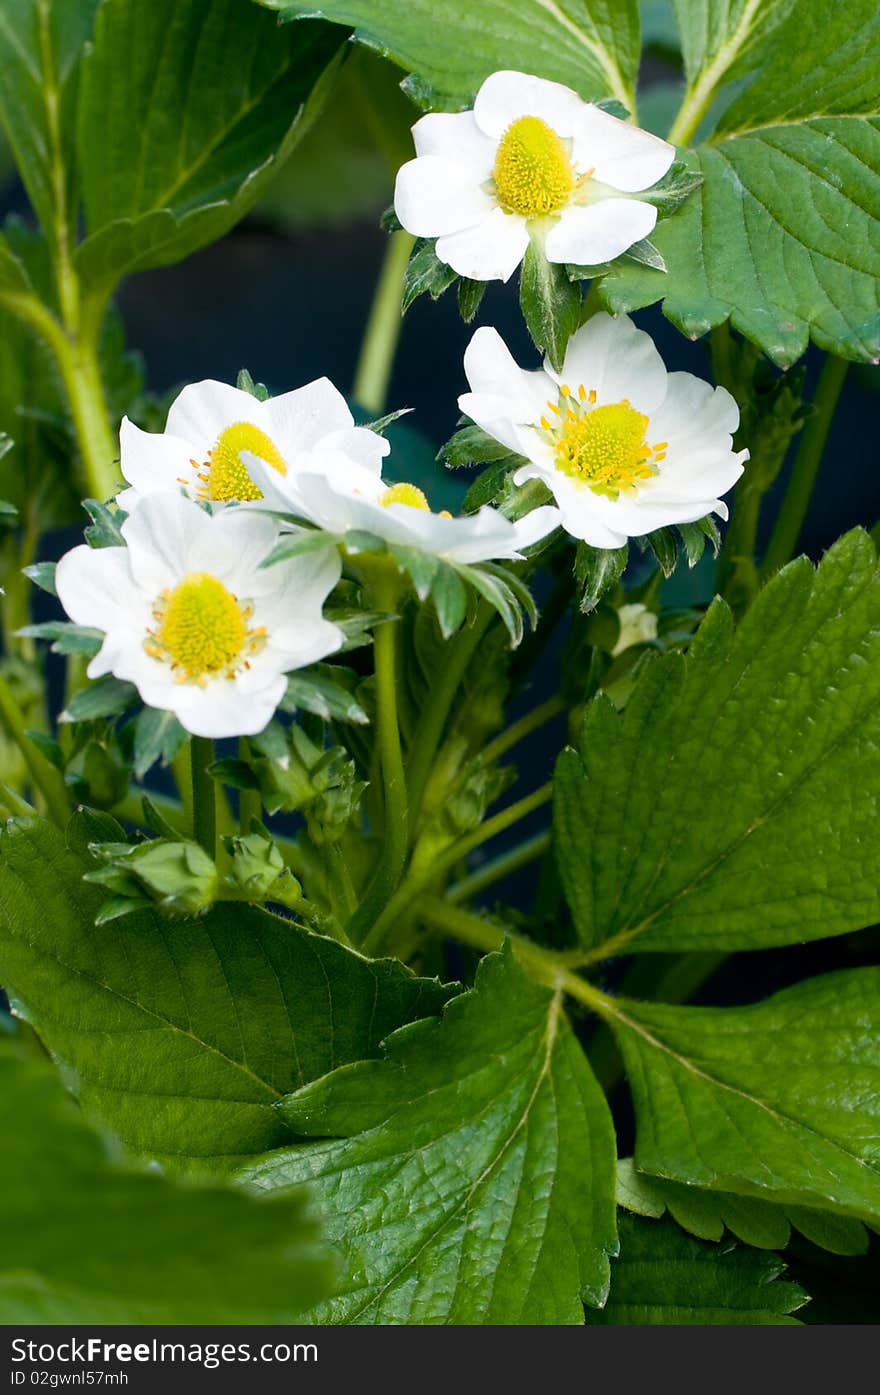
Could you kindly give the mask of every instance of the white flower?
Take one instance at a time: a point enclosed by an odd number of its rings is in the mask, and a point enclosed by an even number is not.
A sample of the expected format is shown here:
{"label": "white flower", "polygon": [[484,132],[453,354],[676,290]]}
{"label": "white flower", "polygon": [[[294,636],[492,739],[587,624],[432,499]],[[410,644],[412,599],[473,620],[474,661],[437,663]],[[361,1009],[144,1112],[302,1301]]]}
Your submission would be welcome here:
{"label": "white flower", "polygon": [[632,196],[653,186],[672,165],[674,146],[586,102],[566,86],[518,72],[500,71],[487,78],[477,94],[472,112],[426,115],[412,128],[417,157],[400,168],[396,181],[395,211],[403,227],[416,236],[436,239],[436,256],[460,275],[477,280],[508,279],[524,257],[532,230],[540,228],[546,257],[551,262],[591,265],[608,262],[651,233],[658,217],[654,205]]}
{"label": "white flower", "polygon": [[390,448],[388,442],[368,428],[357,427],[342,394],[324,377],[297,389],[262,402],[247,392],[210,379],[184,387],[169,410],[164,433],[143,432],[126,417],[120,427],[121,471],[131,487],[117,496],[120,506],[130,512],[141,497],[157,493],[185,493],[191,497],[214,503],[258,501],[261,496],[243,460],[245,454],[262,458],[280,476],[297,468],[300,457],[326,450],[344,453],[352,459],[368,465],[377,464]]}
{"label": "white flower", "polygon": [[626,318],[597,313],[575,333],[568,345],[561,373],[556,373],[546,360],[543,371],[520,370],[494,328],[478,328],[465,353],[465,370],[472,392],[459,398],[460,409],[487,432],[529,461],[513,475],[516,484],[535,477],[545,481],[561,511],[563,527],[573,536],[605,550],[622,546],[628,537],[643,535],[667,525],[696,521],[713,511],[726,518],[728,509],[719,499],[741,476],[748,451],[732,451],[732,435],[739,423],[739,409],[730,393],[685,372],[668,372],[651,338]]}
{"label": "white flower", "polygon": [[454,517],[446,511],[433,512],[423,491],[411,483],[388,484],[377,470],[358,465],[342,453],[322,455],[320,472],[304,468],[295,475],[279,477],[260,461],[252,460],[249,465],[265,494],[265,506],[303,517],[336,537],[355,532],[371,533],[392,545],[406,546],[462,566],[494,559],[517,559],[524,548],[540,540],[560,524],[558,511],[550,506],[539,507],[518,521],[511,520],[487,505],[472,515]]}
{"label": "white flower", "polygon": [[91,679],[109,673],[135,684],[146,705],[173,712],[189,733],[212,737],[256,734],[265,727],[286,690],[286,672],[316,661],[342,646],[340,629],[322,618],[322,605],[340,576],[340,557],[332,547],[262,569],[261,564],[277,540],[279,528],[271,518],[252,511],[226,510],[213,516],[181,494],[145,498],[121,527],[126,546],[95,549],[79,545],[57,564],[56,583],[60,601],[74,623],[103,631],[104,643],[87,668]]}
{"label": "white flower", "polygon": [[617,608],[619,623],[619,636],[611,652],[614,658],[629,648],[656,639],[658,634],[658,616],[641,603],[628,603]]}

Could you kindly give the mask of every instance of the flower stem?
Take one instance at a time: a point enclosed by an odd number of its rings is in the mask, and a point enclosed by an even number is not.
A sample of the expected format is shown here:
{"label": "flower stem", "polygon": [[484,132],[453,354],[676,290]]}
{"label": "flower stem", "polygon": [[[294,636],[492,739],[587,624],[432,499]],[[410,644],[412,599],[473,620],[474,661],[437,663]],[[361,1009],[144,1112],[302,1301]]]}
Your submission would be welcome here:
{"label": "flower stem", "polygon": [[451,886],[447,894],[448,900],[454,904],[467,900],[506,876],[544,855],[550,845],[550,833],[545,831],[537,834],[497,857]]}
{"label": "flower stem", "polygon": [[[350,935],[357,941],[370,931],[400,881],[408,849],[408,812],[406,783],[401,748],[397,704],[397,644],[398,622],[395,618],[376,627],[374,644],[378,739],[383,787],[384,833],[380,860],[363,900],[348,928]],[[376,610],[393,611],[396,604],[396,578],[383,579],[374,582],[372,596]]]}
{"label": "flower stem", "polygon": [[371,308],[356,370],[352,393],[355,400],[368,411],[378,416],[384,411],[394,357],[401,329],[404,274],[415,239],[405,231],[397,231],[390,237]]}
{"label": "flower stem", "polygon": [[408,766],[408,788],[411,819],[414,828],[430,772],[453,701],[467,669],[484,634],[495,615],[494,609],[485,602],[481,602],[470,627],[461,631],[450,644],[446,662],[431,689],[411,748]]}
{"label": "flower stem", "polygon": [[829,355],[826,359],[820,375],[813,404],[814,412],[804,424],[785,495],[762,564],[762,577],[767,578],[788,562],[795,551],[813,490],[833,417],[849,364],[845,360]]}
{"label": "flower stem", "polygon": [[214,759],[213,741],[209,738],[192,736],[190,749],[192,786],[192,830],[194,838],[212,859],[216,856],[216,806],[215,783],[208,770]]}
{"label": "flower stem", "polygon": [[62,775],[42,754],[27,735],[21,710],[6,679],[0,674],[0,723],[11,740],[19,747],[28,769],[35,789],[43,796],[50,818],[61,827],[65,827],[70,815],[70,809],[66,787]]}
{"label": "flower stem", "polygon": [[[238,793],[239,830],[242,836],[246,836],[250,831],[252,819],[261,822],[262,816],[262,800],[259,790],[241,788]],[[244,762],[248,762],[250,757],[250,748],[245,738],[240,738],[238,745],[239,758]]]}
{"label": "flower stem", "polygon": [[386,937],[396,922],[423,890],[454,868],[470,851],[513,825],[549,801],[552,796],[552,786],[549,782],[488,820],[471,833],[456,840],[420,874],[405,881],[387,903],[363,941],[362,948],[364,953],[374,955],[383,947]]}
{"label": "flower stem", "polygon": [[567,709],[567,705],[560,695],[547,700],[507,728],[489,743],[479,755],[479,763],[488,765],[533,732]]}

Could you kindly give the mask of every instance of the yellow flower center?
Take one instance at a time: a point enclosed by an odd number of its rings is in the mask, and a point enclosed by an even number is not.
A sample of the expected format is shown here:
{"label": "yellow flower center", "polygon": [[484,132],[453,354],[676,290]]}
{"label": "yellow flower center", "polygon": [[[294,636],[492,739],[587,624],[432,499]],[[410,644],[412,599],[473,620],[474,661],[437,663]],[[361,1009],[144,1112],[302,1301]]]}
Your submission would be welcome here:
{"label": "yellow flower center", "polygon": [[505,210],[530,218],[555,213],[568,202],[578,183],[565,143],[547,123],[535,116],[523,116],[511,123],[502,136],[497,151],[493,174],[498,201]]}
{"label": "yellow flower center", "polygon": [[204,687],[209,677],[221,675],[233,679],[241,668],[249,668],[249,657],[265,644],[265,628],[248,626],[254,607],[240,602],[218,579],[207,573],[190,573],[175,588],[163,590],[153,610],[156,627],[149,630],[143,647],[151,657],[169,664],[176,673],[178,682],[194,682]]}
{"label": "yellow flower center", "polygon": [[408,482],[402,482],[390,486],[386,489],[379,501],[384,508],[392,504],[400,504],[424,511],[430,511],[430,507],[426,496],[420,488]]}
{"label": "yellow flower center", "polygon": [[199,468],[196,461],[198,479],[203,483],[197,492],[200,498],[212,501],[253,501],[263,498],[262,492],[252,479],[241,458],[242,452],[246,451],[258,456],[283,476],[287,471],[287,464],[271,438],[257,426],[247,422],[236,422],[225,428],[209,452],[207,461]]}
{"label": "yellow flower center", "polygon": [[635,409],[626,398],[618,403],[596,406],[596,392],[581,385],[575,394],[564,384],[560,390],[558,403],[547,403],[555,418],[542,417],[541,422],[543,433],[555,449],[555,468],[586,485],[596,493],[612,499],[618,498],[621,492],[633,492],[648,479],[657,474],[659,464],[665,457],[667,442],[648,445],[646,440],[649,418]]}

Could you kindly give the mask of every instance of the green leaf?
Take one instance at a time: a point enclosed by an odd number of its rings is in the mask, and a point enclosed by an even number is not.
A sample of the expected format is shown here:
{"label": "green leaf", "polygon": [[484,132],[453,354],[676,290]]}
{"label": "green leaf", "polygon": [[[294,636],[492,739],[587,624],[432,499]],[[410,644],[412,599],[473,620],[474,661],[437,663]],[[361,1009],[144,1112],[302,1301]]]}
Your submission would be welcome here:
{"label": "green leaf", "polygon": [[863,1224],[855,1219],[808,1208],[769,1202],[756,1198],[739,1196],[688,1185],[638,1172],[631,1159],[619,1159],[616,1185],[618,1203],[638,1215],[658,1218],[667,1211],[682,1228],[703,1239],[721,1241],[726,1227],[743,1243],[764,1249],[784,1249],[789,1243],[792,1225],[813,1242],[833,1253],[844,1255],[861,1255],[868,1249],[868,1236]]}
{"label": "green leaf", "polygon": [[0,1129],[5,1140],[0,1161],[0,1227],[4,1236],[0,1269],[0,1323],[286,1323],[329,1290],[330,1268],[316,1247],[317,1232],[300,1196],[255,1201],[230,1187],[182,1185],[163,1176],[121,1169],[112,1145],[90,1129],[46,1061],[26,1052],[6,1033],[0,1034]]}
{"label": "green leaf", "polygon": [[63,719],[72,722],[94,720],[98,718],[116,715],[132,705],[136,701],[138,696],[136,687],[131,683],[117,679],[111,675],[105,675],[74,694],[62,715]]}
{"label": "green leaf", "polygon": [[355,38],[384,54],[416,76],[415,90],[424,96],[428,87],[453,106],[465,104],[488,75],[500,69],[518,70],[565,83],[587,97],[617,96],[630,110],[639,58],[639,28],[637,0],[518,0],[515,6],[507,0],[484,0],[478,8],[464,0],[411,0],[405,5],[396,0],[327,0],[323,4],[310,0],[260,0],[287,19],[319,15],[355,28]]}
{"label": "green leaf", "polygon": [[53,596],[57,596],[55,581],[56,563],[52,561],[32,564],[22,569],[24,574],[40,589]]}
{"label": "green leaf", "polygon": [[468,594],[466,586],[456,570],[445,563],[441,563],[434,577],[431,588],[431,595],[442,635],[446,639],[452,636],[463,624],[467,611]]}
{"label": "green leaf", "polygon": [[427,292],[435,301],[457,279],[457,275],[449,265],[437,259],[434,240],[419,240],[415,244],[405,270],[402,297],[402,312],[406,312],[419,295]]}
{"label": "green leaf", "polygon": [[564,266],[548,261],[541,246],[533,238],[527,248],[520,275],[520,306],[529,332],[537,348],[546,352],[552,365],[557,371],[561,370],[568,341],[580,322],[581,294],[579,285],[569,279]]}
{"label": "green leaf", "polygon": [[[880,15],[873,0],[855,0],[849,5],[800,0],[767,44],[758,44],[763,24],[780,18],[787,4],[729,7],[718,2],[694,6],[684,0],[681,9],[696,21],[685,29],[690,64],[708,63],[697,80],[709,94],[721,78],[763,59],[761,70],[722,115],[718,128],[690,160],[705,182],[678,213],[659,224],[653,237],[668,267],[668,274],[620,264],[601,282],[601,301],[615,312],[635,309],[663,298],[666,316],[693,338],[726,319],[784,368],[801,356],[811,336],[819,346],[846,358],[870,361],[880,357],[880,247],[875,236],[880,206],[880,67],[874,58],[880,37]],[[726,53],[723,27],[703,24],[707,9],[753,21],[745,43],[730,51],[735,61],[718,67],[718,53]]]}
{"label": "green leaf", "polygon": [[396,961],[367,961],[332,941],[306,933],[291,922],[249,905],[218,906],[196,920],[167,920],[144,910],[104,928],[93,925],[104,896],[100,888],[83,882],[85,846],[93,840],[89,818],[78,814],[71,822],[68,839],[42,820],[11,820],[0,835],[0,979],[51,1051],[69,1072],[84,1107],[113,1129],[132,1151],[182,1164],[196,1160],[216,1166],[279,1145],[288,1134],[274,1106],[284,1094],[344,1063],[375,1054],[382,1039],[401,1024],[439,1009],[453,990],[416,977]]}
{"label": "green leaf", "polygon": [[92,521],[84,530],[84,537],[90,547],[99,548],[125,546],[125,540],[121,532],[121,526],[127,516],[121,509],[111,509],[103,502],[93,499],[85,499],[82,505]]}
{"label": "green leaf", "polygon": [[509,448],[475,424],[470,424],[456,432],[438,453],[437,458],[450,468],[466,467],[482,463],[492,463],[503,461],[511,465],[525,463],[525,458],[511,452]]}
{"label": "green leaf", "polygon": [[809,1206],[880,1223],[880,967],[840,971],[801,983],[745,1008],[694,1008],[615,1000],[608,1017],[623,1053],[635,1100],[637,1119],[636,1166],[643,1171],[690,1184]]}
{"label": "green leaf", "polygon": [[793,7],[795,0],[728,0],[672,0],[682,43],[682,52],[686,75],[690,83],[695,84],[710,71],[716,84],[723,78],[728,81],[747,72],[760,61],[761,49],[769,33],[785,19]]}
{"label": "green leaf", "polygon": [[273,18],[241,0],[154,0],[146,7],[138,0],[105,0],[98,12],[93,46],[83,66],[78,118],[78,145],[87,236],[77,253],[77,265],[85,281],[95,290],[110,289],[125,273],[177,261],[220,236],[242,217],[309,125],[323,101],[339,36],[325,25],[309,25],[279,34]]}
{"label": "green leaf", "polygon": [[460,316],[465,323],[471,323],[477,314],[486,289],[486,282],[460,278],[458,286],[458,303]]}
{"label": "green leaf", "polygon": [[709,1245],[682,1233],[671,1221],[652,1222],[621,1215],[620,1220],[620,1257],[613,1263],[610,1301],[602,1311],[587,1311],[588,1324],[627,1325],[800,1325],[790,1314],[809,1300],[796,1284],[778,1281],[786,1266],[774,1256],[740,1246]]}
{"label": "green leaf", "polygon": [[575,557],[575,576],[580,596],[579,604],[582,612],[587,613],[595,610],[602,598],[615,588],[627,566],[629,551],[628,545],[615,549],[599,549],[583,542],[578,542]]}
{"label": "green leaf", "polygon": [[299,709],[312,713],[325,719],[360,724],[369,723],[369,716],[354,692],[359,679],[355,671],[338,665],[315,664],[311,668],[290,674],[282,709],[289,711]]}
{"label": "green leaf", "polygon": [[103,642],[103,632],[76,625],[66,621],[49,621],[26,626],[15,633],[21,636],[53,641],[51,645],[52,652],[69,655],[75,654],[93,657],[100,649]]}
{"label": "green leaf", "polygon": [[98,0],[77,0],[77,4],[48,0],[6,0],[0,10],[0,116],[19,171],[40,222],[57,242],[70,239],[76,221],[71,192],[75,169],[73,146],[75,104],[81,57],[92,30]]}
{"label": "green leaf", "polygon": [[155,763],[160,760],[164,767],[169,764],[187,738],[187,734],[173,713],[146,707],[139,715],[135,723],[134,740],[134,774],[140,780]]}
{"label": "green leaf", "polygon": [[349,1271],[337,1298],[313,1311],[312,1320],[328,1323],[581,1323],[581,1301],[604,1302],[608,1279],[608,1255],[615,1252],[613,1129],[605,1100],[562,1013],[560,997],[527,980],[509,950],[482,961],[474,989],[449,1005],[442,1020],[418,1023],[392,1036],[383,1059],[342,1069],[291,1096],[281,1107],[292,1130],[320,1141],[274,1154],[248,1168],[244,1178],[256,1189],[271,1191],[309,1178],[331,1240],[342,1249]]}
{"label": "green leaf", "polygon": [[560,871],[581,943],[607,955],[624,950],[735,950],[783,945],[851,931],[880,920],[880,845],[874,835],[880,779],[880,585],[872,543],[856,530],[831,547],[817,571],[803,558],[786,568],[764,589],[736,631],[724,602],[714,602],[685,656],[670,653],[644,666],[622,715],[600,696],[586,712],[581,758],[572,751],[563,753],[557,768],[555,823]]}

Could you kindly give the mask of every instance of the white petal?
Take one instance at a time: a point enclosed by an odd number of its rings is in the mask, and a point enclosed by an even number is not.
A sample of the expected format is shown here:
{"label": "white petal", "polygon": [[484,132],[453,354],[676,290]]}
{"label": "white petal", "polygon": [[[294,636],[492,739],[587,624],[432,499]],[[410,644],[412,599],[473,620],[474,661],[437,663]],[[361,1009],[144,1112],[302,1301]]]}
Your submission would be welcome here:
{"label": "white petal", "polygon": [[525,220],[518,215],[508,213],[495,206],[489,215],[477,224],[462,231],[438,238],[435,250],[439,259],[447,264],[461,276],[482,281],[498,279],[506,282],[522,261],[528,246],[529,239]]}
{"label": "white petal", "polygon": [[[651,415],[665,399],[668,377],[662,358],[649,334],[639,330],[627,316],[613,317],[605,312],[597,312],[569,340],[561,374],[555,375],[547,364],[548,373],[575,389],[580,386],[596,391],[598,406],[628,400],[639,410]],[[652,416],[650,440],[663,438],[655,432]]]}
{"label": "white petal", "polygon": [[94,549],[81,544],[64,555],[57,565],[55,579],[58,596],[69,618],[76,624],[105,631],[128,624],[132,609],[141,609],[145,603],[143,595],[133,580],[129,565],[129,555],[125,546]]}
{"label": "white petal", "polygon": [[671,165],[675,155],[675,146],[603,111],[594,105],[584,103],[579,113],[574,146],[575,163],[582,172],[592,168],[595,179],[623,192],[634,192],[648,188],[662,178]]}
{"label": "white petal", "polygon": [[723,387],[713,388],[711,384],[687,372],[678,371],[668,375],[666,396],[661,407],[652,419],[651,432],[659,439],[668,439],[673,433],[690,437],[703,446],[713,440],[729,450],[731,437],[739,425],[739,408],[733,396]]}
{"label": "white petal", "polygon": [[472,111],[456,113],[428,113],[411,128],[417,156],[436,155],[446,157],[473,169],[481,183],[491,176],[497,150],[497,142],[486,136],[477,125]]}
{"label": "white petal", "polygon": [[577,94],[563,85],[524,73],[503,70],[494,73],[485,80],[478,93],[474,105],[474,116],[479,127],[487,135],[498,140],[513,121],[524,115],[533,115],[543,120],[559,134],[565,136],[574,132],[585,104]]}
{"label": "white petal", "polygon": [[338,550],[329,540],[326,548],[298,556],[265,569],[273,579],[274,589],[259,601],[255,609],[257,622],[266,626],[273,644],[280,648],[298,652],[298,636],[303,625],[321,620],[322,606],[341,576],[341,558]]}
{"label": "white petal", "polygon": [[383,458],[390,454],[390,441],[367,427],[352,427],[348,430],[335,432],[318,442],[318,449],[341,453],[365,468],[377,473],[381,472]]}
{"label": "white petal", "polygon": [[154,494],[143,499],[122,526],[121,531],[128,547],[130,569],[137,583],[154,597],[165,587],[173,584],[193,568],[187,563],[190,555],[201,550],[209,555],[211,550],[210,533],[213,518],[198,505],[178,494]]}
{"label": "white petal", "polygon": [[654,206],[635,199],[625,198],[607,198],[585,206],[570,205],[563,210],[545,239],[545,251],[549,262],[591,266],[614,260],[630,247],[651,233],[657,221],[657,211]]}
{"label": "white petal", "polygon": [[397,173],[394,201],[395,211],[403,227],[416,236],[436,237],[471,227],[490,213],[495,205],[483,188],[476,172],[466,164],[438,156],[423,156],[404,164]]}
{"label": "white petal", "polygon": [[230,385],[212,379],[185,386],[169,410],[166,426],[167,433],[186,439],[198,451],[197,458],[203,461],[223,430],[235,422],[248,422],[265,428],[265,417],[262,403],[249,394]]}
{"label": "white petal", "polygon": [[194,684],[173,684],[160,693],[165,701],[149,703],[174,712],[185,729],[195,735],[218,739],[240,735],[257,735],[268,724],[284,694],[287,684],[284,674],[276,676],[261,692],[237,692],[235,682],[210,683],[203,689]]}
{"label": "white petal", "polygon": [[217,577],[236,595],[249,598],[263,595],[275,588],[277,582],[269,569],[263,569],[261,565],[272,549],[279,536],[277,524],[271,516],[256,511],[231,508],[212,518],[211,527],[197,537],[186,555],[186,571],[205,572]]}
{"label": "white petal", "polygon": [[561,525],[561,515],[558,509],[550,505],[542,505],[516,521],[514,525],[516,535],[515,544],[518,551],[533,545],[546,537]]}
{"label": "white petal", "polygon": [[264,405],[263,428],[289,464],[293,462],[297,454],[311,449],[323,436],[353,427],[353,417],[343,395],[325,376],[297,389],[267,400]]}
{"label": "white petal", "polygon": [[[510,419],[518,423],[536,423],[545,412],[548,399],[556,397],[555,383],[546,372],[539,370],[526,371],[519,367],[497,330],[486,325],[476,330],[466,349],[464,357],[464,370],[473,395],[504,399],[508,403]],[[460,400],[461,410],[472,415]]]}
{"label": "white petal", "polygon": [[[193,463],[193,447],[189,441],[169,433],[151,433],[140,430],[126,415],[120,425],[120,464],[123,477],[141,495],[159,492],[180,492],[182,487],[193,490],[197,484]],[[131,507],[125,504],[119,496],[120,507]]]}

